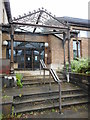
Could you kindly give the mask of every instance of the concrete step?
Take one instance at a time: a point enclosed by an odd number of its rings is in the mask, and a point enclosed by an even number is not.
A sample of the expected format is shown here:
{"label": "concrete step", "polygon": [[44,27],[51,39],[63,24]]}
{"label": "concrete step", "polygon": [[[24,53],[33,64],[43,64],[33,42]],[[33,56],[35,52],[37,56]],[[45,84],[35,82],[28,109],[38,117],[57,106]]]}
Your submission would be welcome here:
{"label": "concrete step", "polygon": [[[14,93],[14,98],[18,99],[19,100],[20,99],[21,100],[25,98],[26,99],[28,99],[30,97],[31,99],[32,95],[34,97],[40,96],[39,97],[50,95],[48,96],[53,95],[51,96],[56,95],[60,94],[59,93],[59,89],[58,84],[52,84],[51,86],[51,90],[49,90],[49,85],[45,84],[46,85],[38,86],[34,86],[26,87],[25,89],[25,87],[21,89],[15,89],[18,91],[15,91],[17,94],[15,95]],[[82,89],[76,86],[73,86],[73,84],[67,83],[62,83],[61,86],[62,95],[68,94],[72,94],[77,93],[75,94],[79,93],[77,94],[83,93]],[[10,91],[13,92],[15,92],[14,91]],[[21,93],[21,98],[20,96]]]}
{"label": "concrete step", "polygon": [[[56,88],[52,89],[51,91],[44,90],[46,91],[33,91],[27,94],[27,93],[21,96],[14,96],[14,103],[13,103],[15,110],[14,112],[16,113],[25,112],[37,110],[47,109],[52,108],[57,106],[58,107],[59,105],[58,100],[59,102],[59,94],[58,89],[54,89]],[[76,86],[73,87],[74,86],[73,85],[68,83],[69,88],[68,89],[67,86],[66,87],[67,83],[66,82],[65,88],[67,88],[67,89],[62,89],[62,106],[73,105],[81,104],[86,103],[85,101],[87,101],[88,101],[87,98],[87,94],[84,93],[81,89]],[[54,87],[57,85],[51,85]],[[82,103],[82,100],[86,100],[84,101],[83,101]],[[71,87],[69,86],[73,86]],[[57,105],[58,102],[58,106]],[[54,107],[53,105],[54,103]]]}
{"label": "concrete step", "polygon": [[[44,79],[46,80],[41,79],[35,80],[37,79],[31,80],[27,79],[29,80],[25,79],[27,80],[22,80],[23,87],[24,86],[37,85],[48,84],[52,83],[50,84],[58,84],[52,79]],[[61,80],[62,82],[66,82],[66,80]]]}
{"label": "concrete step", "polygon": [[[24,78],[22,79],[42,79],[43,77],[43,75],[27,75],[22,77]],[[49,75],[45,75],[45,78],[49,78]]]}
{"label": "concrete step", "polygon": [[[55,108],[59,107],[59,102],[57,101],[52,102],[54,101],[47,101],[49,102],[43,101],[43,102],[39,102],[38,104],[38,102],[33,105],[29,104],[29,103],[22,108],[23,107],[20,107],[14,108],[14,113],[21,113],[33,111],[39,110],[43,110],[48,109]],[[62,107],[68,106],[75,105],[87,104],[88,102],[88,100],[84,98],[83,99],[79,98],[78,100],[74,99],[75,100],[69,100],[62,103]]]}
{"label": "concrete step", "polygon": [[[38,102],[42,101],[51,100],[59,99],[59,92],[57,96],[57,94],[55,95],[50,94],[52,95],[49,94],[48,96],[38,96],[38,94],[35,98],[35,96],[31,96],[30,98],[30,96],[25,98],[26,99],[21,98],[23,99],[14,99],[14,100],[13,104],[16,105],[24,104],[32,102],[33,103],[34,102]],[[87,97],[87,94],[81,94],[83,93],[77,94],[79,93],[75,93],[73,94],[66,94],[62,95],[62,100],[65,99],[72,98],[83,97]]]}
{"label": "concrete step", "polygon": [[[19,96],[21,93],[22,97],[24,95],[30,95],[41,94],[54,93],[59,91],[59,87],[58,84],[52,84],[51,86],[51,90],[48,88],[50,88],[49,84],[44,84],[46,85],[43,84],[39,86],[32,86],[32,85],[28,87],[27,86],[22,88],[18,87],[12,88],[7,88],[9,89],[5,88],[3,94],[3,95],[12,96]],[[81,91],[81,87],[80,89],[79,87],[74,85],[70,83],[64,82],[66,83],[61,83],[61,88],[62,92],[66,93],[72,90],[72,93],[74,91],[78,92]]]}
{"label": "concrete step", "polygon": [[[46,100],[51,99],[58,99],[59,97],[59,91],[54,91],[56,90],[52,91],[44,92],[39,92],[31,93],[23,95],[19,96],[21,95],[15,96],[14,97],[14,104],[17,104],[15,105],[20,104],[21,104],[29,102],[32,102],[45,100],[48,99]],[[66,99],[65,98],[67,99],[73,97],[73,98],[81,96],[79,97],[85,97],[88,95],[86,94],[82,91],[79,89],[67,89],[69,90],[64,91],[66,90],[62,90],[62,98]]]}
{"label": "concrete step", "polygon": [[54,82],[54,81],[51,77],[50,79],[48,78],[44,78],[46,79],[40,78],[42,79],[23,79],[22,82],[36,82],[43,83],[44,81],[47,82],[51,81]]}
{"label": "concrete step", "polygon": [[[49,84],[49,81],[43,81],[44,80],[40,81],[23,81],[23,86],[28,86],[33,85],[37,86],[36,85]],[[51,82],[50,80],[51,84],[56,84],[52,79]]]}
{"label": "concrete step", "polygon": [[[23,76],[23,80],[26,79],[31,79],[29,80],[34,79],[43,79],[43,75],[25,75]],[[58,76],[61,80],[65,79],[65,78],[63,74],[57,74]],[[49,75],[45,75],[45,78],[49,78]]]}
{"label": "concrete step", "polygon": [[[49,84],[51,81],[51,84],[58,84],[52,79],[54,78],[45,78],[45,80],[42,78],[36,78],[38,79],[34,78],[32,79],[26,78],[28,79],[25,78],[22,80],[23,86],[36,85]],[[66,82],[66,80],[63,80],[59,79],[63,82]]]}

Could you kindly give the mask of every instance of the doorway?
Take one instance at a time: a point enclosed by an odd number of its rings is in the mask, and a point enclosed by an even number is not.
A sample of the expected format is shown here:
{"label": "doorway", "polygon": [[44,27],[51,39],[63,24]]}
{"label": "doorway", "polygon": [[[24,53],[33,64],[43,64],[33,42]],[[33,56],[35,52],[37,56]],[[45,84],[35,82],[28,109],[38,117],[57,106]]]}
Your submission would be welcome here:
{"label": "doorway", "polygon": [[[44,43],[38,42],[18,42],[14,41],[14,52],[13,50],[14,58],[14,63],[17,63],[18,65],[18,69],[26,69],[35,70],[40,68],[40,59],[44,59],[43,60],[45,59],[45,50]],[[11,45],[10,41],[8,44],[7,51],[7,58],[9,58],[10,60],[11,54],[10,56],[11,50],[10,43]]]}

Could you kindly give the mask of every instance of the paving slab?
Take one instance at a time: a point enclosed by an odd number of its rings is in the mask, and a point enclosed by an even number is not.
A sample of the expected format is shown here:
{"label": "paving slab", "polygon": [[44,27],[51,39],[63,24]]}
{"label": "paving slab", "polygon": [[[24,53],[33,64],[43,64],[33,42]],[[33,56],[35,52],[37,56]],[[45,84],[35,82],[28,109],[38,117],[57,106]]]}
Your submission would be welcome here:
{"label": "paving slab", "polygon": [[87,105],[83,105],[79,106],[75,106],[63,108],[62,113],[60,114],[58,109],[54,109],[45,111],[37,112],[33,112],[32,114],[30,113],[22,114],[22,116],[20,117],[25,118],[51,118],[49,119],[53,118],[51,119],[60,118],[72,118],[70,119],[75,118],[88,118],[89,116],[88,109]]}

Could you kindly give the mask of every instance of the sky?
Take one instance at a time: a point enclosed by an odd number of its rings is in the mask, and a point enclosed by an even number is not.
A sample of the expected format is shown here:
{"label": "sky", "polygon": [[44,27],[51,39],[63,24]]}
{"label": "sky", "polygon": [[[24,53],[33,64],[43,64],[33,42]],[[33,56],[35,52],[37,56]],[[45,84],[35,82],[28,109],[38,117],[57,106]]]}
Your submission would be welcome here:
{"label": "sky", "polygon": [[48,12],[50,12],[57,17],[61,17],[66,16],[78,18],[88,19],[88,3],[90,0],[10,0],[11,12],[13,17],[18,17],[18,15],[23,15],[24,13],[28,13],[30,11],[32,12],[34,10],[38,10],[38,8],[40,8],[45,7],[43,8],[47,9]]}

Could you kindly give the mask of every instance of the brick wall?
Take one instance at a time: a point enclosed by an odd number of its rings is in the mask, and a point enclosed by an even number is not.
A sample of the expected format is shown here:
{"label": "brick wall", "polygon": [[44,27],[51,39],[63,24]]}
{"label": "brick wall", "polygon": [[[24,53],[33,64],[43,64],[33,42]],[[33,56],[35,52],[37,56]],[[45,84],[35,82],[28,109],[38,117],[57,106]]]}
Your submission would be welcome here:
{"label": "brick wall", "polygon": [[[25,41],[38,42],[48,42],[47,39],[48,41],[47,36],[48,35],[40,35],[32,34],[34,35],[31,34],[27,35],[19,34],[15,34],[14,36],[14,40],[17,41]],[[9,41],[7,40],[10,40],[10,35],[6,33],[3,33],[2,37],[3,41],[5,40]],[[3,56],[2,54],[3,58],[6,58],[6,49],[7,48],[3,47],[2,52]],[[47,52],[47,49],[45,49],[45,52]]]}
{"label": "brick wall", "polygon": [[51,54],[51,66],[52,68],[56,68],[59,69],[63,64],[63,58],[64,60],[63,55],[63,50],[62,41],[58,38],[52,35],[49,35],[48,38],[49,42],[50,40]]}
{"label": "brick wall", "polygon": [[[33,34],[34,35],[30,34],[27,35],[23,34],[22,34],[18,33],[20,34],[15,34],[14,36],[14,40],[17,41],[26,41],[39,42],[46,42],[47,40],[47,36],[43,35],[39,35]],[[6,33],[3,33],[2,38],[4,40],[10,40],[10,35]]]}
{"label": "brick wall", "polygon": [[[57,37],[53,35],[47,35],[49,36],[41,35],[26,35],[19,34],[15,35],[14,39],[17,40],[21,41],[25,41],[40,42],[48,42],[49,45],[48,48],[45,48],[45,54],[47,54],[47,57],[45,57],[45,61],[46,65],[48,61],[48,65],[49,65],[53,68],[57,68],[57,69],[62,67],[63,66],[64,56],[62,41],[63,40],[61,40]],[[79,38],[77,39],[81,40],[81,53],[82,57],[88,57],[88,40],[90,39],[83,38]],[[73,39],[71,39],[70,44],[70,59],[73,60]],[[67,62],[68,60],[68,41],[66,41],[65,46],[65,58]],[[3,40],[10,40],[10,35],[9,35],[5,33],[3,33],[3,37],[2,35]],[[7,57],[6,56],[6,51],[4,47],[3,46],[2,52],[3,50],[3,58]],[[51,61],[51,66],[50,64]]]}
{"label": "brick wall", "polygon": [[88,51],[89,47],[88,45],[90,45],[88,43],[90,39],[82,38],[81,39],[81,57],[86,58],[88,58],[88,53],[89,49]]}

